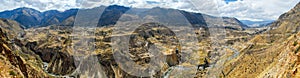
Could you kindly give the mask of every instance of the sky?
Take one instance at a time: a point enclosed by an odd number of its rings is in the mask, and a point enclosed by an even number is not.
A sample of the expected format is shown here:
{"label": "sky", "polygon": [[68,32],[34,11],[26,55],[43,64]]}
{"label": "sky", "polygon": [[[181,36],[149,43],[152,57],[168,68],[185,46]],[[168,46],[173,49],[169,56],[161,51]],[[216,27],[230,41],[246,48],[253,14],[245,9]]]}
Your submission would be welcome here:
{"label": "sky", "polygon": [[224,0],[226,3],[227,4],[231,2],[234,2],[238,0]]}
{"label": "sky", "polygon": [[36,9],[41,11],[52,10],[56,10],[63,11],[72,8],[90,8],[97,7],[101,5],[121,5],[130,7],[143,8],[147,8],[158,7],[178,9],[194,12],[203,13],[215,16],[219,16],[234,17],[238,18],[240,20],[250,20],[254,21],[271,20],[275,20],[282,14],[288,11],[296,5],[300,0],[0,0],[0,11],[9,10],[10,10],[21,7],[27,7]]}

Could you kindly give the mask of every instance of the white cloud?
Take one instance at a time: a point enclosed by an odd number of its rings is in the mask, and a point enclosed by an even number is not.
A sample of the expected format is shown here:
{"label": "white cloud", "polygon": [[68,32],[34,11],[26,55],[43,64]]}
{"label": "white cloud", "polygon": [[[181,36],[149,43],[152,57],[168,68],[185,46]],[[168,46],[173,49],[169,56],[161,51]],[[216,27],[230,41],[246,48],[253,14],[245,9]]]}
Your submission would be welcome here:
{"label": "white cloud", "polygon": [[290,1],[284,0],[238,0],[238,1],[227,4],[225,2],[221,2],[219,5],[221,6],[219,8],[222,16],[227,16],[236,17],[240,19],[247,20],[273,20],[277,19],[280,15],[288,11],[296,5],[299,1],[300,0],[288,0]]}
{"label": "white cloud", "polygon": [[[244,20],[273,20],[277,19],[278,16],[292,8],[294,8],[292,7],[300,1],[298,0],[244,0],[240,0],[226,4],[223,0],[0,0],[3,3],[0,3],[0,11],[7,10],[9,10],[20,7],[29,7],[43,11],[52,9],[56,9],[61,11],[72,8],[89,8],[96,7],[102,5],[110,5],[115,4],[127,6],[131,7],[146,8],[159,7],[181,9],[189,11],[198,12],[199,12],[216,16],[224,16],[235,17]],[[154,3],[149,3],[149,1],[152,2],[156,2]]]}
{"label": "white cloud", "polygon": [[0,4],[1,8],[0,6],[0,11],[9,10],[10,10],[21,7],[28,7],[36,9],[42,11],[53,9],[59,10],[62,11],[66,9],[74,8],[78,8],[79,4],[78,2],[77,4],[75,0],[0,0],[1,3]]}

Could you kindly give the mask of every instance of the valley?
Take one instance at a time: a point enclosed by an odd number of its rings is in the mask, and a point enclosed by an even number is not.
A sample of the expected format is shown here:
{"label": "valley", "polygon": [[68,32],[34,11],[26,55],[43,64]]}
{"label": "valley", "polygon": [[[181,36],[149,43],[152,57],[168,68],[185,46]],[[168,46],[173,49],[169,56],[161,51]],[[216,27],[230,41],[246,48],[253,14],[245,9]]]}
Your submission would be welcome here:
{"label": "valley", "polygon": [[[1,52],[0,57],[0,77],[9,78],[66,78],[70,77],[81,78],[147,78],[245,78],[253,77],[264,78],[274,77],[281,78],[298,78],[300,74],[298,71],[300,66],[299,60],[300,42],[300,35],[299,31],[300,23],[300,2],[294,8],[279,17],[279,19],[271,23],[267,26],[259,27],[249,27],[235,18],[229,17],[216,17],[204,14],[188,12],[180,10],[163,8],[139,9],[114,5],[105,7],[105,6],[89,9],[73,9],[62,12],[52,11],[40,12],[36,10],[28,8],[21,8],[0,13],[0,38],[0,48]],[[102,11],[101,16],[96,13],[90,15],[76,16],[76,12],[85,11],[92,12],[96,9]],[[99,19],[95,19],[83,18],[86,16],[99,16]],[[17,12],[17,14],[12,14],[7,12]]]}

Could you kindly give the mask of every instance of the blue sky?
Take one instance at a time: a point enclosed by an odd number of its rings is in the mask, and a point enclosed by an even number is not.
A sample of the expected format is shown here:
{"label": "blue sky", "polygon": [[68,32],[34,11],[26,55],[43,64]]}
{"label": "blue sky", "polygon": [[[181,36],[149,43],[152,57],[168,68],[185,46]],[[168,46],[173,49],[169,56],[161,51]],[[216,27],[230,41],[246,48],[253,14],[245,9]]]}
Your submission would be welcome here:
{"label": "blue sky", "polygon": [[20,7],[28,7],[36,9],[41,11],[50,10],[54,10],[52,9],[63,11],[67,9],[74,8],[90,8],[97,7],[101,5],[116,5],[114,4],[128,6],[139,8],[149,8],[156,7],[171,8],[185,10],[187,11],[203,13],[212,15],[216,16],[220,16],[235,17],[241,20],[275,20],[282,14],[288,11],[296,5],[300,0],[0,0],[1,1],[0,6],[0,11],[9,10],[14,9]]}
{"label": "blue sky", "polygon": [[231,2],[234,2],[238,0],[224,0],[227,4]]}

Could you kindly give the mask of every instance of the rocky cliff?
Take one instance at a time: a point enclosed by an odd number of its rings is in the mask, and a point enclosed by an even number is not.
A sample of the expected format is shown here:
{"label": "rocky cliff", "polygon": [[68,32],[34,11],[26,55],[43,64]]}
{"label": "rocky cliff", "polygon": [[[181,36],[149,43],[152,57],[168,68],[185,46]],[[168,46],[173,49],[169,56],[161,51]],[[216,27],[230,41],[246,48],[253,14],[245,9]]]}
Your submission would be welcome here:
{"label": "rocky cliff", "polygon": [[43,66],[42,61],[38,58],[40,57],[34,54],[34,53],[23,46],[22,42],[18,42],[21,41],[17,39],[17,36],[25,33],[21,32],[23,31],[19,24],[14,21],[5,19],[1,19],[0,22],[0,27],[1,25],[0,32],[0,52],[1,50],[0,58],[1,56],[0,62],[1,60],[0,66],[1,70],[0,77],[5,77],[3,78],[10,77],[19,77],[32,78],[32,77],[36,78],[45,77],[50,77],[43,71],[42,66]]}

